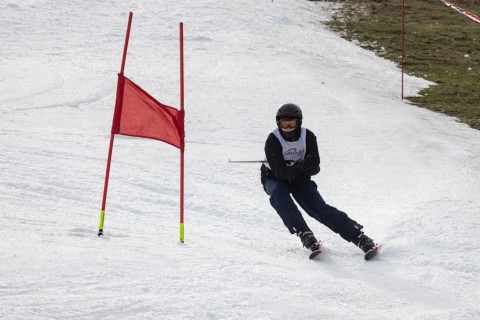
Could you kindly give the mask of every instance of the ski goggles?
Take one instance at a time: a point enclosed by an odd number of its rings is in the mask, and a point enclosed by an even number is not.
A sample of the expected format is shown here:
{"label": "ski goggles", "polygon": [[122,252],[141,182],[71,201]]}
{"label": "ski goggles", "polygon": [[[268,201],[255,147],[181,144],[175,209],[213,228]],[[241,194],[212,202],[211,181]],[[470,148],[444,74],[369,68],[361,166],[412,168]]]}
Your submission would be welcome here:
{"label": "ski goggles", "polygon": [[292,128],[296,128],[298,124],[298,120],[296,119],[280,119],[278,122],[279,126],[284,129]]}

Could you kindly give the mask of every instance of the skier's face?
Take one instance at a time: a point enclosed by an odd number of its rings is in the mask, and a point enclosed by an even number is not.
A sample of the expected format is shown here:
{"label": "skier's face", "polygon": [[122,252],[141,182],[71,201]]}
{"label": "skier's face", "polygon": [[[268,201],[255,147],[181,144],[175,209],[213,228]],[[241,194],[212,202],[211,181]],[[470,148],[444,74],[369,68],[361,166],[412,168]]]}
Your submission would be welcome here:
{"label": "skier's face", "polygon": [[287,132],[285,133],[291,132],[295,130],[295,128],[281,128],[283,132]]}
{"label": "skier's face", "polygon": [[298,120],[296,119],[282,119],[278,121],[280,128],[285,132],[289,132],[294,131],[298,124]]}

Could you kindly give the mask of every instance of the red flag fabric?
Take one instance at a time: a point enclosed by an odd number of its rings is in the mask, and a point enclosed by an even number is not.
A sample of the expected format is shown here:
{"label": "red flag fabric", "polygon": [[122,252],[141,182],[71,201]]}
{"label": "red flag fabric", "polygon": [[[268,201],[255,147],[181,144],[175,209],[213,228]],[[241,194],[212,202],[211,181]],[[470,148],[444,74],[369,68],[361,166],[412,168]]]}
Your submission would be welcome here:
{"label": "red flag fabric", "polygon": [[119,134],[131,136],[155,139],[165,142],[183,150],[184,146],[184,112],[162,104],[129,79],[119,73],[117,88],[117,92],[114,115],[112,126],[112,134]]}

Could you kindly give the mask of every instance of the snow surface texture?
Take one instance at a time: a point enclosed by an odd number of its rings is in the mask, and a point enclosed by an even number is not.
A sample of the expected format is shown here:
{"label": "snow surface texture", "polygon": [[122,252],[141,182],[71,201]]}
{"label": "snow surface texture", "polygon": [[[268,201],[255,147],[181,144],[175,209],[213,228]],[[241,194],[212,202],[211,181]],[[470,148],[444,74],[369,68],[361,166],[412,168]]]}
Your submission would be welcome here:
{"label": "snow surface texture", "polygon": [[[0,4],[0,222],[0,319],[472,319],[480,319],[479,211],[480,207],[480,133],[448,117],[420,109],[400,100],[400,69],[328,31],[320,22],[328,18],[328,3],[271,0],[107,1],[2,0]],[[322,172],[314,178],[327,202],[341,209],[365,226],[365,232],[383,245],[383,252],[373,261],[365,262],[361,251],[307,216],[307,220],[315,234],[326,243],[319,260],[310,261],[298,238],[289,234],[272,208],[259,182],[259,164],[228,164],[228,160],[263,159],[264,140],[275,126],[274,115],[280,104],[295,102],[304,109],[304,125],[316,133],[322,160]],[[116,87],[129,11],[135,12],[125,74],[163,103],[179,107],[178,22],[185,23],[186,125],[185,244],[179,244],[179,150],[154,140],[116,136],[105,220],[105,237],[96,237],[98,225]],[[406,96],[430,84],[418,78],[406,77]]]}

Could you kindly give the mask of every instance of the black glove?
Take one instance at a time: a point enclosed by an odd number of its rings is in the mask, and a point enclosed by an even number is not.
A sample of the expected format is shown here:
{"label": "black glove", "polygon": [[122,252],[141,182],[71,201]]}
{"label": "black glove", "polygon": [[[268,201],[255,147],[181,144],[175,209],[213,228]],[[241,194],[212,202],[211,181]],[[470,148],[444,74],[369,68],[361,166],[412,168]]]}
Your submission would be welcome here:
{"label": "black glove", "polygon": [[302,173],[314,171],[317,167],[316,161],[312,155],[307,155],[304,159],[296,161],[294,166],[295,166],[299,173],[301,172]]}
{"label": "black glove", "polygon": [[315,160],[314,156],[310,155],[307,155],[304,160],[305,160],[305,165],[306,169],[311,170],[316,168],[317,166],[317,164]]}

